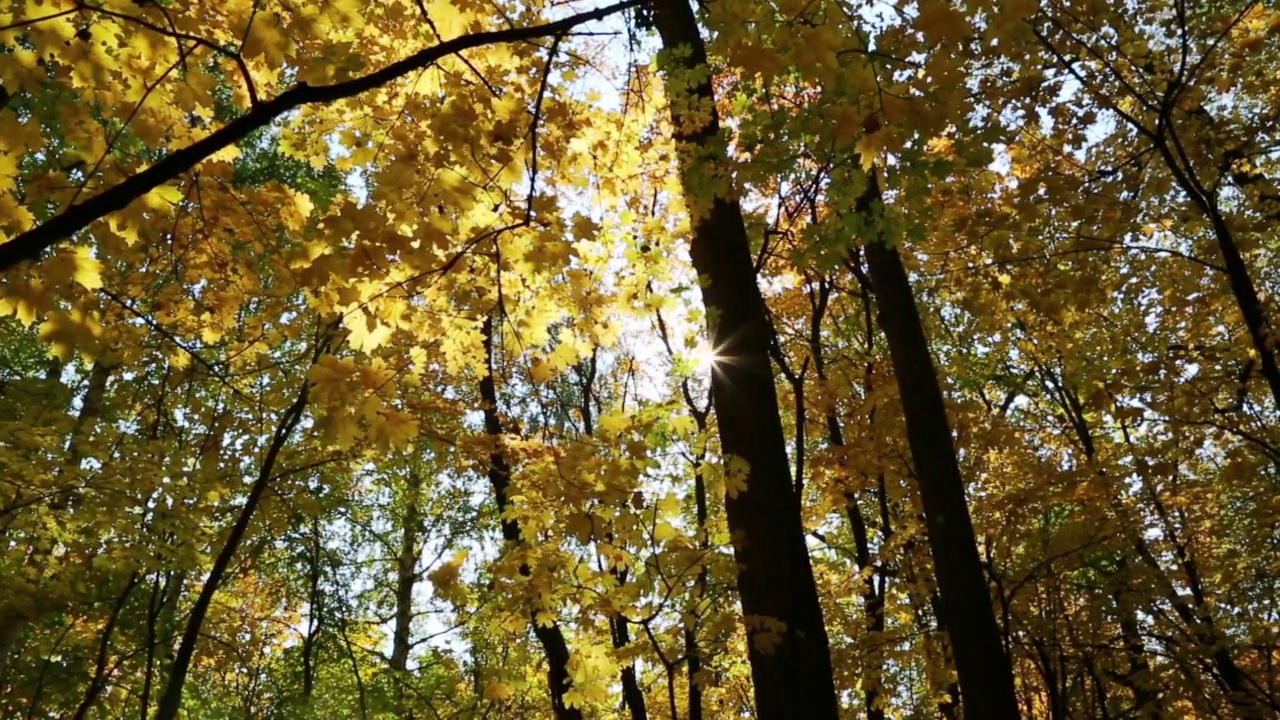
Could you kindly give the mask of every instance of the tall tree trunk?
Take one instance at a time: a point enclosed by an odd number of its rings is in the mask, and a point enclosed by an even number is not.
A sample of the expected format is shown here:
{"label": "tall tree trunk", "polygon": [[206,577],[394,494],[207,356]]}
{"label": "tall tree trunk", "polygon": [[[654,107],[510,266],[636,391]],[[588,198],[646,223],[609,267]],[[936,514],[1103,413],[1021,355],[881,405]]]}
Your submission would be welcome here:
{"label": "tall tree trunk", "polygon": [[157,684],[159,678],[167,677],[173,658],[173,640],[177,633],[177,606],[185,585],[185,576],[182,572],[172,571],[164,574],[163,582],[159,572],[154,576],[151,596],[148,601],[147,621],[145,630],[146,642],[146,656],[143,683],[139,699],[139,719],[146,720],[150,715],[150,706],[153,687]]}
{"label": "tall tree trunk", "polygon": [[396,565],[396,582],[394,620],[390,665],[392,670],[403,673],[407,670],[409,653],[411,648],[411,624],[413,616],[413,592],[418,579],[417,565],[420,552],[420,526],[422,522],[419,497],[422,480],[416,472],[411,472],[408,479],[405,496],[405,507],[401,530],[401,540]]}
{"label": "tall tree trunk", "polygon": [[[250,488],[243,506],[196,599],[186,624],[165,689],[158,703],[155,720],[173,720],[179,715],[185,683],[198,642],[202,634],[203,625],[214,596],[226,578],[240,545],[248,531],[250,523],[274,475],[276,460],[301,419],[308,400],[310,380],[304,380],[296,399],[282,414],[261,462],[258,474]],[[311,358],[313,364],[328,348],[328,340],[322,340],[317,346]]]}
{"label": "tall tree trunk", "polygon": [[400,544],[396,565],[396,583],[392,645],[390,667],[397,675],[397,699],[399,715],[405,720],[412,720],[412,710],[408,708],[404,685],[407,681],[408,661],[412,643],[413,593],[419,577],[418,562],[421,551],[422,518],[421,501],[422,477],[414,470],[409,473],[406,484]]}
{"label": "tall tree trunk", "polygon": [[[856,494],[850,491],[845,494],[845,510],[855,547],[855,560],[862,579],[860,592],[868,637],[873,639],[869,644],[871,657],[863,661],[871,665],[866,677],[862,677],[864,706],[868,720],[882,720],[886,717],[880,698],[884,672],[879,637],[885,631],[884,599],[888,581],[881,570],[872,566],[869,524],[863,514]],[[828,378],[821,342],[821,325],[829,304],[832,288],[827,278],[821,276],[811,297],[813,312],[808,341],[810,354],[818,379],[825,382]],[[846,452],[842,422],[833,408],[824,414],[828,446],[839,452]],[[863,292],[865,350],[869,357],[873,356],[875,336],[871,312],[870,282]],[[872,390],[873,361],[864,366],[863,383],[863,398],[870,397]],[[882,546],[892,533],[887,511],[881,519]],[[879,473],[877,479],[879,502],[883,507],[886,502],[884,473]],[[874,426],[877,408],[873,405],[868,412],[868,424]],[[866,277],[859,270],[859,281]]]}
{"label": "tall tree trunk", "polygon": [[130,576],[123,591],[114,603],[101,637],[94,667],[94,674],[74,715],[72,720],[83,720],[92,709],[109,680],[111,672],[108,666],[108,662],[112,639],[122,611],[125,604],[137,586],[140,579],[139,574],[135,571]]}
{"label": "tall tree trunk", "polygon": [[[577,367],[580,379],[581,403],[579,409],[582,419],[582,436],[589,437],[594,435],[595,407],[592,402],[596,398],[594,385],[598,374],[598,352],[594,349],[591,356]],[[628,710],[632,720],[647,720],[647,707],[644,694],[640,686],[634,660],[621,668],[620,677],[624,705]],[[620,613],[613,613],[607,620],[610,630],[612,648],[620,650],[631,642],[629,620]],[[608,571],[619,587],[626,583],[627,573],[612,565]],[[617,541],[611,531],[606,531],[605,542],[612,544]]]}
{"label": "tall tree trunk", "polygon": [[308,574],[308,607],[307,630],[303,640],[303,685],[302,694],[305,702],[310,705],[314,691],[317,669],[316,647],[323,625],[323,597],[321,592],[322,566],[322,555],[321,532],[319,518],[312,518],[312,532]]}
{"label": "tall tree trunk", "polygon": [[[898,252],[876,237],[867,242],[865,250],[869,273],[879,306],[878,322],[887,340],[907,426],[907,436],[924,511],[926,532],[941,598],[941,620],[951,640],[966,717],[999,720],[1019,717],[1011,664],[1002,643],[986,578],[981,563],[942,392],[909,279]],[[874,169],[868,178],[868,189],[855,208],[873,228],[878,224],[871,215],[882,201]]]}
{"label": "tall tree trunk", "polygon": [[740,571],[736,582],[748,628],[748,647],[758,717],[764,720],[779,718],[836,718],[838,710],[827,635],[800,519],[800,502],[792,487],[784,435],[769,354],[773,334],[756,278],[741,208],[731,197],[702,198],[700,189],[712,166],[725,163],[705,48],[694,13],[686,0],[655,0],[652,14],[667,57],[667,84],[675,141],[679,144],[683,181],[694,224],[690,252],[694,268],[700,276],[713,349],[726,360],[714,369],[712,391],[722,451],[727,461],[744,460],[750,469],[745,491],[730,492],[726,500],[727,518]]}
{"label": "tall tree trunk", "polygon": [[[708,571],[705,564],[711,550],[708,535],[708,509],[705,476],[706,445],[694,457],[695,501],[698,545],[702,560],[696,577],[693,598],[694,608],[683,634],[688,686],[688,720],[703,720],[702,690],[699,675],[702,671],[703,653],[698,639],[697,628],[701,611],[701,604],[707,593]],[[707,413],[690,404],[689,408],[694,417],[699,434],[706,435]]]}
{"label": "tall tree trunk", "polygon": [[[644,695],[639,683],[634,662],[626,665],[622,668],[620,675],[623,694],[623,701],[632,720],[647,720],[647,708]],[[613,647],[620,650],[630,643],[629,624],[625,617],[617,616],[609,620]]]}
{"label": "tall tree trunk", "polygon": [[[712,551],[708,530],[709,513],[705,471],[708,447],[703,442],[698,448],[691,462],[694,478],[696,537],[701,559],[690,603],[686,612],[687,619],[683,631],[684,654],[688,687],[687,698],[687,720],[703,720],[703,696],[699,676],[702,671],[704,655],[698,636],[703,601],[706,596],[709,576],[706,561]],[[695,401],[689,378],[684,378],[680,385],[681,393],[690,416],[694,422],[698,437],[706,437],[712,401],[709,393],[702,407]],[[656,326],[669,358],[674,362],[676,357],[666,323],[660,311],[655,309]],[[674,718],[677,713],[673,700],[671,712]],[[648,289],[651,294],[654,288],[650,282]]]}
{"label": "tall tree trunk", "polygon": [[[503,539],[509,547],[517,545],[522,541],[519,522],[509,517],[506,512],[509,504],[508,493],[511,476],[511,468],[502,451],[500,444],[504,429],[499,416],[493,357],[493,316],[484,321],[482,331],[487,373],[478,385],[483,406],[485,431],[495,444],[489,458],[488,475],[499,513]],[[570,685],[568,670],[569,650],[562,631],[556,622],[539,622],[534,611],[530,611],[530,623],[548,664],[547,682],[554,715],[559,720],[582,720],[583,715],[579,709],[567,706],[564,697]],[[523,564],[518,571],[526,578],[532,574],[531,567]]]}

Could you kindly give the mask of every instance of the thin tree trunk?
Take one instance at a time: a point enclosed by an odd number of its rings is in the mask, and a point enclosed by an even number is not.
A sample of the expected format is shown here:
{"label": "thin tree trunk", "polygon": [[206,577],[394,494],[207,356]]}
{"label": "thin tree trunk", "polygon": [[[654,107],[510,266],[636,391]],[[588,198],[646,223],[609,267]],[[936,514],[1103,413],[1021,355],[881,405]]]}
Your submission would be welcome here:
{"label": "thin tree trunk", "polygon": [[[593,406],[594,386],[598,371],[598,352],[593,350],[591,356],[578,366],[580,380],[581,402],[579,409],[582,419],[582,436],[589,437],[594,435],[595,410]],[[621,668],[620,674],[623,702],[633,720],[647,720],[647,708],[644,693],[640,687],[634,661]],[[631,642],[629,622],[623,615],[616,613],[607,618],[610,631],[612,648],[619,651]],[[626,573],[611,565],[609,572],[620,588],[626,581]],[[605,532],[605,542],[612,544],[616,541],[612,532]]]}
{"label": "thin tree trunk", "polygon": [[[950,636],[966,717],[999,720],[1020,717],[1011,665],[1003,647],[987,582],[981,563],[942,391],[907,274],[897,250],[886,245],[880,238],[872,238],[865,247],[868,268],[879,306],[878,320],[887,340],[907,426],[907,436],[924,511],[926,530],[941,598],[941,621]],[[874,228],[873,207],[882,202],[875,170],[868,177],[869,188],[856,209]]]}
{"label": "thin tree trunk", "polygon": [[[495,444],[489,458],[488,475],[499,513],[502,536],[509,547],[521,543],[520,523],[507,515],[511,468],[499,446],[504,430],[498,411],[498,400],[494,375],[493,318],[489,317],[484,322],[482,330],[487,372],[479,384],[486,432]],[[564,697],[570,685],[568,670],[569,650],[562,631],[555,621],[539,622],[534,611],[530,611],[530,622],[535,636],[542,647],[548,666],[547,682],[554,715],[559,720],[582,720],[583,715],[579,709],[567,706]],[[522,565],[518,571],[526,578],[533,573],[529,565]]]}
{"label": "thin tree trunk", "polygon": [[138,573],[134,572],[130,576],[123,591],[114,604],[102,634],[96,659],[93,676],[83,698],[72,720],[83,720],[94,705],[105,686],[109,675],[108,660],[112,638],[123,607],[137,586],[139,579]]}
{"label": "thin tree trunk", "polygon": [[[272,478],[278,456],[301,419],[309,394],[310,380],[304,380],[302,388],[293,404],[284,410],[244,504],[197,597],[188,619],[164,692],[158,704],[155,720],[175,720],[180,710],[185,683],[212,599],[225,579],[236,553],[248,530],[251,521]],[[327,341],[321,341],[312,357],[313,363],[327,348]]]}
{"label": "thin tree trunk", "polygon": [[[887,581],[879,569],[872,567],[869,529],[856,495],[849,491],[845,497],[845,511],[855,546],[855,558],[862,581],[861,596],[868,637],[872,638],[869,676],[862,679],[864,684],[863,699],[868,720],[883,720],[886,716],[880,700],[880,686],[883,681],[883,661],[878,639],[885,629],[884,594]],[[809,350],[819,381],[826,381],[828,377],[821,345],[821,324],[829,304],[831,286],[826,277],[818,279],[817,288],[811,299],[813,314],[809,336]],[[824,416],[828,446],[839,452],[844,452],[845,439],[841,422],[836,412],[831,409]],[[865,348],[869,356],[874,352],[874,330],[871,317],[869,288],[864,288],[865,334]],[[870,396],[873,365],[869,362],[865,365],[863,385],[864,398]],[[883,519],[882,533],[886,541],[891,532],[887,515]],[[876,410],[874,406],[868,411],[868,422],[874,426]],[[877,477],[879,492],[884,493],[884,476],[882,472]]]}
{"label": "thin tree trunk", "polygon": [[773,334],[756,278],[742,212],[737,202],[729,197],[702,198],[699,189],[711,166],[725,162],[704,45],[694,13],[687,0],[657,0],[653,5],[653,19],[668,57],[668,90],[675,140],[681,147],[682,177],[694,224],[690,254],[701,283],[713,349],[726,360],[715,368],[711,385],[722,451],[728,463],[745,461],[749,469],[745,491],[727,493],[727,518],[740,571],[736,582],[748,628],[748,645],[757,714],[761,720],[780,718],[837,718],[838,710],[827,635],[800,519],[800,501],[792,487],[785,441],[769,354]]}
{"label": "thin tree trunk", "polygon": [[420,550],[420,526],[422,521],[419,500],[422,479],[415,471],[409,474],[406,490],[406,506],[402,522],[400,546],[396,566],[396,583],[394,622],[390,668],[400,673],[407,670],[409,653],[411,648],[411,623],[413,615],[412,598],[418,577],[417,566]]}
{"label": "thin tree trunk", "polygon": [[[173,659],[172,642],[176,634],[177,603],[181,596],[185,582],[183,574],[178,572],[169,572],[162,582],[159,574],[154,578],[152,592],[148,602],[146,633],[147,650],[143,682],[139,700],[139,719],[146,720],[150,715],[151,692],[159,677],[167,677]],[[157,659],[157,654],[163,650],[164,658]]]}
{"label": "thin tree trunk", "polygon": [[368,702],[366,690],[358,659],[355,652],[356,648],[349,635],[346,615],[340,613],[338,618],[339,630],[342,637],[347,654],[351,664],[353,677],[357,688],[358,702],[361,720],[368,720]]}
{"label": "thin tree trunk", "polygon": [[1128,589],[1118,587],[1112,595],[1118,617],[1128,665],[1128,673],[1121,682],[1134,693],[1134,716],[1140,720],[1163,720],[1168,716],[1154,681],[1154,677],[1143,646],[1136,614],[1125,598]]}
{"label": "thin tree trunk", "polygon": [[1252,276],[1234,235],[1218,205],[1215,191],[1205,187],[1196,176],[1193,168],[1180,165],[1175,150],[1181,149],[1178,137],[1171,126],[1167,128],[1168,135],[1151,134],[1157,150],[1174,177],[1175,181],[1208,220],[1213,230],[1228,278],[1228,283],[1246,326],[1251,342],[1261,361],[1261,371],[1268,384],[1276,407],[1280,410],[1280,364],[1277,360],[1273,337],[1273,329],[1267,318]]}
{"label": "thin tree trunk", "polygon": [[[688,720],[703,720],[702,691],[699,675],[702,670],[702,652],[697,634],[697,627],[701,603],[707,592],[708,573],[705,563],[710,551],[710,543],[707,532],[708,510],[704,468],[706,453],[705,447],[694,457],[695,506],[699,548],[701,555],[701,563],[695,582],[693,599],[695,611],[690,613],[690,621],[684,629],[684,642],[688,687]],[[690,405],[699,434],[706,434],[707,412]]]}
{"label": "thin tree trunk", "polygon": [[[682,632],[688,684],[687,701],[688,720],[703,720],[702,687],[698,679],[703,667],[703,652],[699,642],[697,630],[700,619],[702,602],[706,595],[708,582],[708,572],[706,561],[711,551],[708,527],[709,512],[705,478],[706,446],[704,442],[698,449],[692,460],[694,476],[695,517],[697,532],[697,543],[700,553],[700,564],[694,585],[692,600],[687,613],[688,619]],[[688,378],[681,380],[681,394],[699,437],[706,437],[712,400],[709,395],[701,408],[695,401]],[[666,323],[660,311],[655,310],[655,318],[658,331],[669,358],[674,361],[676,357]],[[672,714],[674,720],[676,713],[673,700]],[[648,288],[653,293],[651,283]]]}
{"label": "thin tree trunk", "polygon": [[422,477],[415,471],[411,471],[406,483],[405,502],[406,506],[402,520],[401,539],[396,565],[396,583],[394,621],[390,667],[397,675],[399,715],[406,720],[411,720],[413,713],[407,706],[403,684],[407,679],[409,653],[412,645],[413,593],[419,577],[417,566],[420,554],[422,523],[421,496]]}
{"label": "thin tree trunk", "polygon": [[303,639],[303,687],[302,694],[305,702],[310,703],[314,692],[316,673],[316,646],[321,630],[323,617],[321,589],[320,584],[322,577],[322,551],[319,518],[313,518],[312,527],[312,546],[309,560],[310,566],[308,580],[308,614],[307,631]]}

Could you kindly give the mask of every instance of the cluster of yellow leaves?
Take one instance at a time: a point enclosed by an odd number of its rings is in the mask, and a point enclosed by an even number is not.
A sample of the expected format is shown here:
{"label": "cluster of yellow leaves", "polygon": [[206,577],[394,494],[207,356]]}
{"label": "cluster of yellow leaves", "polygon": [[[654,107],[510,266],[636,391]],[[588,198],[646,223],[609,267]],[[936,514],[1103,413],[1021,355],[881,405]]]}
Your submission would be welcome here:
{"label": "cluster of yellow leaves", "polygon": [[389,406],[387,398],[394,397],[399,373],[380,357],[359,366],[353,359],[324,354],[308,373],[317,405],[325,411],[318,422],[324,433],[341,449],[347,449],[362,438],[366,438],[382,452],[404,448],[419,435],[419,419],[406,411]]}
{"label": "cluster of yellow leaves", "polygon": [[431,583],[436,596],[456,605],[464,605],[469,597],[469,590],[466,584],[461,581],[462,567],[468,556],[467,550],[459,550],[448,560],[440,564],[428,574],[427,578]]}

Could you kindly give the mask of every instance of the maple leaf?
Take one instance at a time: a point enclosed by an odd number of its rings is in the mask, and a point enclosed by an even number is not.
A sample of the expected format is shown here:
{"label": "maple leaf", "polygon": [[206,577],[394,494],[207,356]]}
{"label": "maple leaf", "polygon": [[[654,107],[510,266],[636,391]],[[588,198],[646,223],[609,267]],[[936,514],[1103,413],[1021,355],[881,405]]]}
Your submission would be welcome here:
{"label": "maple leaf", "polygon": [[51,258],[45,261],[45,277],[55,285],[62,285],[73,282],[89,290],[101,288],[103,284],[101,275],[102,264],[93,254],[92,248],[78,246],[62,248]]}
{"label": "maple leaf", "polygon": [[680,414],[673,417],[669,420],[668,425],[673,433],[686,434],[696,432],[697,425],[693,417],[684,414]]}
{"label": "maple leaf", "polygon": [[381,409],[369,424],[369,434],[372,440],[384,450],[403,449],[419,434],[419,424],[417,418],[409,414],[393,409]]}
{"label": "maple leaf", "polygon": [[50,354],[64,362],[69,361],[75,352],[79,351],[89,359],[97,353],[102,332],[102,327],[96,319],[81,309],[75,309],[69,312],[57,310],[50,313],[47,318],[39,327],[38,336],[40,340],[50,345]]}
{"label": "maple leaf", "polygon": [[748,487],[748,479],[750,472],[750,465],[746,459],[739,456],[733,456],[728,459],[724,477],[726,494],[731,498],[735,498],[741,493],[745,492]]}
{"label": "maple leaf", "polygon": [[495,702],[502,702],[510,699],[512,695],[511,687],[506,683],[497,679],[491,679],[486,684],[484,690],[484,697],[489,700]]}
{"label": "maple leaf", "polygon": [[606,414],[599,417],[598,421],[598,425],[604,435],[608,437],[615,437],[630,427],[632,422],[631,418],[621,414]]}
{"label": "maple leaf", "polygon": [[23,325],[29,325],[33,324],[41,312],[47,310],[52,299],[42,280],[36,279],[28,282],[13,282],[6,285],[0,298],[0,315],[14,314]]}
{"label": "maple leaf", "polygon": [[468,556],[468,551],[464,549],[458,551],[447,561],[440,564],[427,575],[437,596],[456,604],[462,604],[465,600],[467,593],[466,585],[461,582],[461,568]]}
{"label": "maple leaf", "polygon": [[535,382],[542,383],[549,381],[556,374],[554,369],[550,362],[543,358],[535,357],[530,361],[530,373],[532,378]]}
{"label": "maple leaf", "polygon": [[335,403],[346,397],[351,381],[357,373],[357,368],[354,361],[348,358],[338,358],[330,354],[324,354],[308,371],[308,375],[313,384],[313,392],[318,399],[326,403]]}

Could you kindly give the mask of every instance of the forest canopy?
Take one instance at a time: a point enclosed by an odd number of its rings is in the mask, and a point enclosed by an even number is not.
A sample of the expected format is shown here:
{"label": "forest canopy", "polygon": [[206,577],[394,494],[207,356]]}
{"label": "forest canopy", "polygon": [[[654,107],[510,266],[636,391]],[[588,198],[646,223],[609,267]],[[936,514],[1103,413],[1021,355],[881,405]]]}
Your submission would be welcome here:
{"label": "forest canopy", "polygon": [[1280,254],[1280,9],[1258,1],[1093,0],[0,0],[0,717],[84,720],[611,718],[631,720],[1275,718],[1280,715]]}

